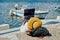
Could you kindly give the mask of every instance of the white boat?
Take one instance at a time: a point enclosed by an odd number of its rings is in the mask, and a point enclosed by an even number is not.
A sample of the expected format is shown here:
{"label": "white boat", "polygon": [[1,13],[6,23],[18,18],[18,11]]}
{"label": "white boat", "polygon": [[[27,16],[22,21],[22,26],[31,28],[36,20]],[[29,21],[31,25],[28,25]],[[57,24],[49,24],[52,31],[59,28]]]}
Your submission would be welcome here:
{"label": "white boat", "polygon": [[60,6],[56,6],[55,9],[59,11],[60,11]]}
{"label": "white boat", "polygon": [[[43,18],[45,18],[48,13],[48,9],[47,11],[42,11],[40,10],[36,11],[35,9],[34,17]],[[12,9],[11,11],[14,15],[23,16],[24,16],[24,9],[18,10]]]}

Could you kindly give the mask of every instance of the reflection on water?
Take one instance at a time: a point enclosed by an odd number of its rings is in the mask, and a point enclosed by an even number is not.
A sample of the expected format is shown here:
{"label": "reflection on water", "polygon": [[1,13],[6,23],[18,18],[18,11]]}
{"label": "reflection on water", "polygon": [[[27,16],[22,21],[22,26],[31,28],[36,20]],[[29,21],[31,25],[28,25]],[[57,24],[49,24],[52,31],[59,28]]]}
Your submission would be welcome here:
{"label": "reflection on water", "polygon": [[[14,6],[16,3],[0,3],[0,24],[5,24],[5,23],[10,25],[10,28],[18,27],[21,26],[22,22],[23,21],[19,18],[21,17],[15,17],[17,16],[11,17],[9,15],[10,8],[14,8]],[[36,3],[24,3],[20,2],[20,3],[17,4],[19,4],[19,8],[23,7],[21,6],[23,5],[27,5],[28,7],[26,8],[35,8],[37,10],[49,10],[49,14],[47,15],[46,19],[49,18],[55,18],[60,15],[60,12],[56,11],[55,8],[56,6],[60,4],[60,3],[38,3],[40,2]]]}
{"label": "reflection on water", "polygon": [[22,19],[21,21],[20,17],[12,16],[14,17],[10,17],[9,25],[10,23],[10,28],[16,27],[20,27],[22,24]]}

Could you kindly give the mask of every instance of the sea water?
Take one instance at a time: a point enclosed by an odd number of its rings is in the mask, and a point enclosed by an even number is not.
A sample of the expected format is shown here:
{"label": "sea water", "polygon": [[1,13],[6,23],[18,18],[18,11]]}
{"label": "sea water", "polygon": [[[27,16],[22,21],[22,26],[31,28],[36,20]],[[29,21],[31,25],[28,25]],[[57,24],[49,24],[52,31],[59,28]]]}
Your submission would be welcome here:
{"label": "sea water", "polygon": [[[9,12],[11,8],[14,8],[14,4],[15,6],[16,2],[0,2],[0,25],[3,24],[9,24],[10,28],[14,28],[19,27],[22,25],[22,21],[21,18],[16,16],[12,17],[9,15]],[[49,10],[48,15],[47,13],[46,19],[56,19],[58,17],[56,16],[60,16],[60,12],[56,10],[55,9],[56,6],[60,5],[60,3],[56,2],[49,2],[51,3],[47,2],[31,2],[33,3],[25,2],[17,2],[18,5],[19,5],[19,9],[20,8],[24,5],[27,5],[27,8],[35,8],[35,10]]]}

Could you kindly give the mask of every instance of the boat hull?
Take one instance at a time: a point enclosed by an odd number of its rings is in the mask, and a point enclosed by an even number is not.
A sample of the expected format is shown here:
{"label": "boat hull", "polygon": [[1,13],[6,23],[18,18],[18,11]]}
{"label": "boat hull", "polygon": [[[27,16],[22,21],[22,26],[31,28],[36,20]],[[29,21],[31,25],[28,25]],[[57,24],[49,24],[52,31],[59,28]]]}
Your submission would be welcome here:
{"label": "boat hull", "polygon": [[[35,11],[34,16],[34,17],[38,17],[39,18],[44,19],[48,13],[48,11]],[[12,13],[15,15],[20,16],[24,16],[24,11],[22,11],[12,10]]]}

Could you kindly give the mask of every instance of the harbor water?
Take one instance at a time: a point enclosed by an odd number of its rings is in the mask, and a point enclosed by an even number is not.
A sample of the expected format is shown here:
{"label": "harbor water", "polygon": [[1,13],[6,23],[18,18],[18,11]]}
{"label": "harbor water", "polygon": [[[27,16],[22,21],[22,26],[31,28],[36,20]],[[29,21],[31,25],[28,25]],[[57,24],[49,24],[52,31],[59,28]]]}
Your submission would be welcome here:
{"label": "harbor water", "polygon": [[[14,4],[15,6],[16,2],[2,2],[4,3],[0,2],[0,25],[3,24],[9,24],[10,28],[14,28],[19,27],[22,25],[22,21],[21,18],[16,16],[12,17],[9,15],[9,12],[11,8],[14,8]],[[35,10],[44,10],[42,11],[47,10],[49,11],[46,17],[46,19],[56,19],[58,15],[59,16],[60,16],[60,12],[56,10],[55,9],[56,6],[60,5],[60,3],[56,2],[49,2],[51,3],[47,2],[49,3],[45,2],[36,2],[32,3],[26,2],[18,2],[17,4],[20,6],[17,8],[22,8],[23,5],[27,5],[27,8],[35,8]]]}

